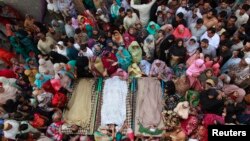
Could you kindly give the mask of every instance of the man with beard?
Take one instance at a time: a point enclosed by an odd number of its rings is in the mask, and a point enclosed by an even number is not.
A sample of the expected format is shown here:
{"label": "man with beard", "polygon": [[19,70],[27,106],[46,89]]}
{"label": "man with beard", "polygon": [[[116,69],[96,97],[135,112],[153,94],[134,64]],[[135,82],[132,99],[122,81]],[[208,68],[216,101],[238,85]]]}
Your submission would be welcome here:
{"label": "man with beard", "polygon": [[48,32],[46,34],[47,37],[51,37],[53,39],[57,42],[60,41],[60,40],[62,36],[63,35],[59,32],[56,32],[54,28],[50,25],[48,25]]}

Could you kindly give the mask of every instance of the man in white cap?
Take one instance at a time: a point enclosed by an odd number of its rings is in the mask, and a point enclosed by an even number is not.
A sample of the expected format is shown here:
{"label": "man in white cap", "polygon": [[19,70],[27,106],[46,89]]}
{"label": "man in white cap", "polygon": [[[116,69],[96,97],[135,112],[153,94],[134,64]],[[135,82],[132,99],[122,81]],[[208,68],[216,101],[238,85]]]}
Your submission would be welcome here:
{"label": "man in white cap", "polygon": [[6,120],[5,119],[4,124],[2,128],[4,134],[4,138],[7,139],[15,140],[16,138],[17,133],[18,135],[19,129],[18,131],[19,125],[20,124],[16,121],[14,120]]}

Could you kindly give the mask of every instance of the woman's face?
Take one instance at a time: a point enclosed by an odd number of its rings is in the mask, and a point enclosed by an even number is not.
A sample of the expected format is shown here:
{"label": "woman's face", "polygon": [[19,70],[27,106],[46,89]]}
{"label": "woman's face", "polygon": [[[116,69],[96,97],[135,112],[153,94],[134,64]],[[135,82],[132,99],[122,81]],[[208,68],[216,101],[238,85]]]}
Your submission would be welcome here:
{"label": "woman's face", "polygon": [[180,48],[183,44],[183,42],[181,41],[180,42],[179,40],[178,45]]}
{"label": "woman's face", "polygon": [[101,49],[101,47],[99,45],[94,48],[98,51],[102,50]]}
{"label": "woman's face", "polygon": [[206,72],[206,76],[209,77],[213,76],[212,75],[212,72],[210,70]]}
{"label": "woman's face", "polygon": [[155,29],[155,25],[151,25],[150,27],[151,29]]}
{"label": "woman's face", "polygon": [[156,63],[156,66],[159,67],[160,67],[161,64],[160,63]]}
{"label": "woman's face", "polygon": [[195,44],[194,41],[190,40],[189,43],[189,45],[194,45]]}
{"label": "woman's face", "polygon": [[129,29],[129,34],[133,35],[134,33],[134,29],[132,28]]}
{"label": "woman's face", "polygon": [[184,28],[179,28],[178,31],[180,33],[184,33]]}

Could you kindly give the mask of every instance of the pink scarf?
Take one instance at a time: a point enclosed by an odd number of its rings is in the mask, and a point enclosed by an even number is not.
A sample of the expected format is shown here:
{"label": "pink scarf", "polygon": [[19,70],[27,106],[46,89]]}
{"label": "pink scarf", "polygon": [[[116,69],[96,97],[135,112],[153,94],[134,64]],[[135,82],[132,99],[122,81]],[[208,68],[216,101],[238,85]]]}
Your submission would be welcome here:
{"label": "pink scarf", "polygon": [[198,60],[194,60],[196,61],[188,68],[186,72],[188,76],[189,76],[198,75],[196,76],[200,75],[200,73],[204,71],[206,68],[206,67],[203,60],[201,59],[196,59]]}
{"label": "pink scarf", "polygon": [[[187,39],[191,38],[192,35],[191,34],[188,28],[187,29],[184,25],[180,24],[180,26],[179,24],[175,30],[174,29],[173,36],[174,34],[175,38],[179,39],[177,38],[185,39],[183,38]],[[181,32],[180,34],[179,30],[183,30],[182,34]]]}

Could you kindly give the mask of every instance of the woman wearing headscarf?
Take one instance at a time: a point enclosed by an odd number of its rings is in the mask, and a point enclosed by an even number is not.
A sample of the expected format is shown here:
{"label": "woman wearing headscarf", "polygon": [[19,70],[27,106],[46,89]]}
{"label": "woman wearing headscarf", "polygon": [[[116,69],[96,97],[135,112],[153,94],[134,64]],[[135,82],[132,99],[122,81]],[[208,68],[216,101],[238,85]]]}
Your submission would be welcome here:
{"label": "woman wearing headscarf", "polygon": [[176,107],[179,102],[181,97],[180,96],[180,95],[176,93],[176,89],[175,85],[173,81],[170,80],[165,83],[164,94],[165,106],[165,110],[172,110]]}
{"label": "woman wearing headscarf", "polygon": [[128,73],[130,77],[136,77],[137,78],[142,77],[143,73],[143,71],[142,73],[139,67],[136,63],[134,63],[130,65],[128,69]]}
{"label": "woman wearing headscarf", "polygon": [[129,45],[134,41],[136,41],[136,37],[135,34],[136,36],[136,31],[134,27],[129,27],[127,31],[127,32],[124,33],[123,36],[124,43],[126,48],[128,48]]}
{"label": "woman wearing headscarf", "polygon": [[140,63],[141,59],[142,61],[142,50],[138,42],[136,41],[134,41],[129,45],[128,50],[130,53],[132,57],[133,61],[133,63],[138,63],[136,64]]}
{"label": "woman wearing headscarf", "polygon": [[97,57],[102,55],[103,49],[103,45],[102,45],[98,43],[94,45],[92,49],[93,55]]}
{"label": "woman wearing headscarf", "polygon": [[153,61],[155,52],[155,40],[153,35],[148,35],[148,36],[144,41],[143,50],[145,53],[146,60],[150,61],[149,62]]}
{"label": "woman wearing headscarf", "polygon": [[113,42],[119,45],[124,45],[124,41],[122,36],[119,31],[115,30],[112,35],[112,38]]}
{"label": "woman wearing headscarf", "polygon": [[181,76],[174,81],[175,83],[176,90],[179,95],[184,96],[186,93],[190,88],[190,84],[189,79],[186,75],[183,75]]}
{"label": "woman wearing headscarf", "polygon": [[77,78],[87,77],[91,77],[93,76],[90,71],[89,68],[89,61],[88,57],[87,57],[82,54],[78,54],[78,56],[76,60],[77,76]]}
{"label": "woman wearing headscarf", "polygon": [[186,46],[188,56],[190,56],[194,55],[198,48],[199,48],[199,44],[196,37],[194,36],[193,36],[187,41],[185,46]]}
{"label": "woman wearing headscarf", "polygon": [[165,81],[171,80],[171,79],[173,75],[172,71],[164,62],[157,59],[157,60],[154,61],[151,68],[149,76],[150,75],[152,77],[158,77],[158,79],[161,79]]}
{"label": "woman wearing headscarf", "polygon": [[91,72],[92,72],[94,76],[98,77],[99,76],[107,76],[107,74],[106,74],[104,66],[102,62],[101,57],[96,56],[96,57],[91,58],[90,64],[91,66]]}
{"label": "woman wearing headscarf", "polygon": [[243,101],[245,94],[246,96],[246,91],[243,89],[233,84],[225,84],[224,82],[224,85],[222,89],[223,92],[225,93],[227,101],[235,103],[235,102],[239,103]]}
{"label": "woman wearing headscarf", "polygon": [[104,73],[105,75],[109,75],[109,76],[116,72],[117,68],[117,59],[114,53],[106,51],[103,53],[103,55],[101,59],[104,69]]}
{"label": "woman wearing headscarf", "polygon": [[224,104],[223,100],[218,98],[219,94],[216,89],[210,88],[210,89],[203,91],[200,93],[200,100],[201,108],[202,112],[207,113],[219,115],[222,115],[222,111],[223,111]]}
{"label": "woman wearing headscarf", "polygon": [[199,77],[199,80],[202,86],[204,87],[206,83],[206,82],[208,79],[212,79],[215,83],[215,86],[218,82],[218,79],[215,75],[214,77],[213,70],[214,69],[209,68],[207,69],[203,72],[201,74]]}
{"label": "woman wearing headscarf", "polygon": [[34,83],[35,84],[37,88],[42,88],[42,85],[47,81],[51,79],[53,77],[50,75],[48,75],[37,73],[35,76],[36,79]]}
{"label": "woman wearing headscarf", "polygon": [[159,58],[159,59],[165,62],[167,61],[167,57],[168,51],[171,46],[173,46],[174,42],[175,42],[175,38],[174,35],[170,34],[172,35],[170,35],[164,39],[160,45],[160,49],[159,53],[160,51]]}
{"label": "woman wearing headscarf", "polygon": [[202,52],[201,48],[198,48],[194,54],[187,59],[186,63],[186,67],[187,67],[191,66],[194,61],[195,63],[195,60],[200,59],[204,60],[204,54]]}
{"label": "woman wearing headscarf", "polygon": [[201,85],[198,79],[198,78],[200,75],[206,68],[204,64],[204,61],[202,59],[198,59],[187,69],[186,73],[189,78],[190,84],[191,87],[197,89],[195,90],[199,90],[201,89]]}
{"label": "woman wearing headscarf", "polygon": [[86,16],[78,15],[77,20],[78,18],[79,27],[80,29],[87,32],[88,37],[91,37],[92,36],[93,28],[95,25],[94,21],[92,19],[91,14],[90,16],[88,12],[85,13]]}
{"label": "woman wearing headscarf", "polygon": [[186,57],[186,48],[184,47],[184,43],[182,39],[177,39],[176,42],[176,44],[170,47],[167,58],[167,64],[168,62],[170,66],[174,66],[180,64],[180,63],[184,63],[184,61]]}
{"label": "woman wearing headscarf", "polygon": [[120,6],[118,5],[116,0],[113,0],[113,3],[110,8],[110,12],[113,19],[115,19],[119,16],[119,12]]}
{"label": "woman wearing headscarf", "polygon": [[145,75],[149,76],[151,67],[151,65],[148,61],[144,60],[141,60],[139,66],[141,70]]}
{"label": "woman wearing headscarf", "polygon": [[120,47],[118,49],[118,53],[117,51],[116,56],[118,60],[118,65],[125,71],[127,71],[129,66],[131,65],[132,61],[132,57],[128,51],[129,50],[124,49],[126,48]]}
{"label": "woman wearing headscarf", "polygon": [[155,35],[156,34],[159,29],[160,31],[160,26],[154,22],[152,21],[150,22],[149,23],[147,27],[147,30],[150,35]]}
{"label": "woman wearing headscarf", "polygon": [[47,74],[54,75],[55,74],[53,68],[52,70],[53,66],[53,65],[51,61],[50,60],[46,60],[42,58],[40,59],[39,60],[39,73],[43,74]]}
{"label": "woman wearing headscarf", "polygon": [[180,24],[180,26],[179,24],[175,30],[174,30],[173,34],[175,37],[176,38],[180,38],[184,40],[185,43],[192,35],[189,29],[184,26],[185,25]]}
{"label": "woman wearing headscarf", "polygon": [[161,30],[164,30],[165,32],[165,36],[167,37],[172,34],[173,30],[173,26],[170,24],[166,24],[162,26],[161,25]]}

